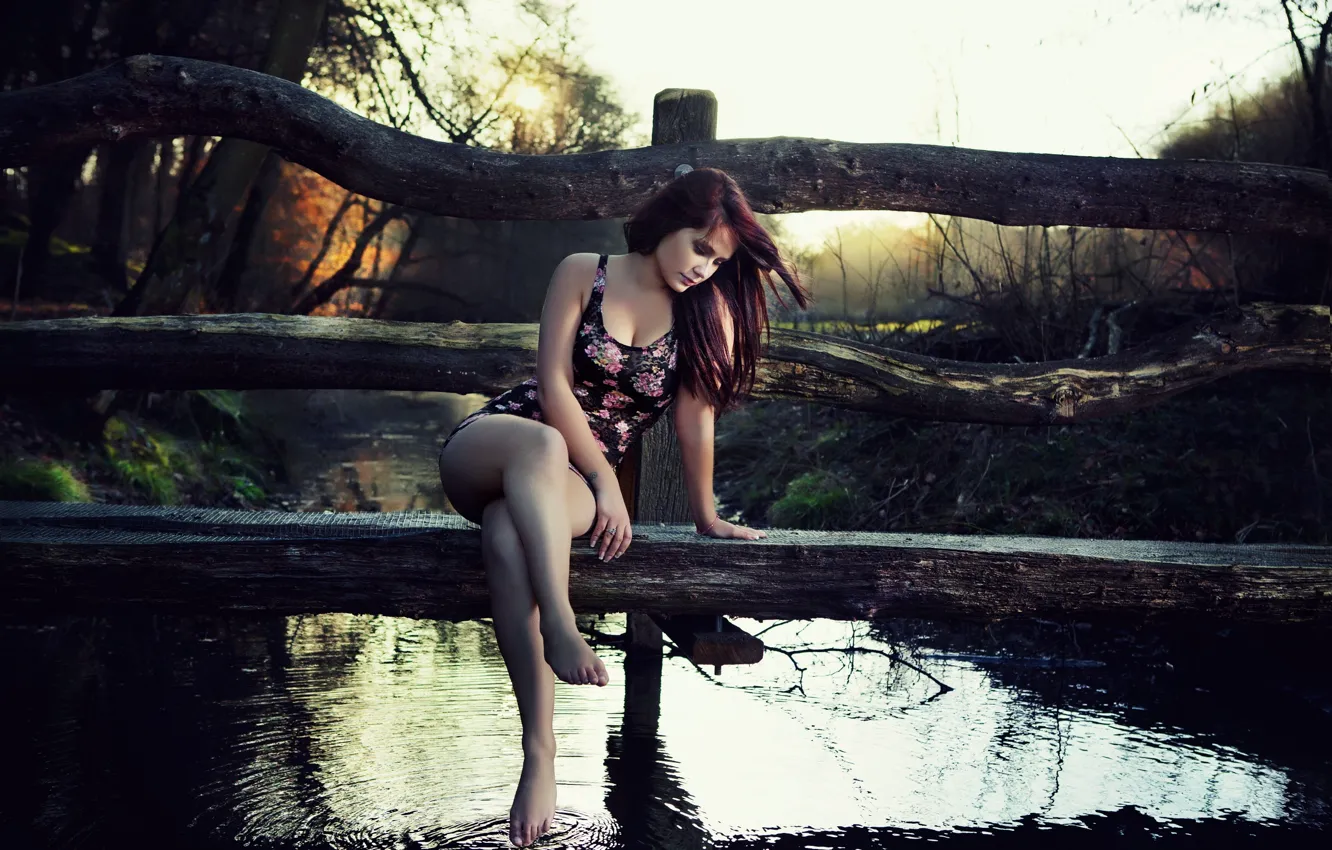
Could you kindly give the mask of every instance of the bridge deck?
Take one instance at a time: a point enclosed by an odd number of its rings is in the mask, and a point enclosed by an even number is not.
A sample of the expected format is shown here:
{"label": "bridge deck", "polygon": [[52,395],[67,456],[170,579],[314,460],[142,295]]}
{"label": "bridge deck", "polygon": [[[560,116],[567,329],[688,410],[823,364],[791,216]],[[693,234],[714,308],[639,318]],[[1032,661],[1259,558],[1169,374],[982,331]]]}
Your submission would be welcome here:
{"label": "bridge deck", "polygon": [[[1052,617],[1147,616],[1332,624],[1332,547],[1297,545],[1241,545],[1053,538],[770,530],[764,542],[720,541],[698,537],[686,526],[639,524],[629,553],[609,565],[597,561],[584,541],[575,541],[570,583],[571,600],[579,611],[655,610],[662,613],[859,619],[880,615],[991,617],[1023,615]],[[477,527],[456,516],[438,513],[328,514],[16,502],[0,502],[0,611],[79,611],[134,607],[184,611],[357,612],[448,618],[486,616],[488,605]]]}

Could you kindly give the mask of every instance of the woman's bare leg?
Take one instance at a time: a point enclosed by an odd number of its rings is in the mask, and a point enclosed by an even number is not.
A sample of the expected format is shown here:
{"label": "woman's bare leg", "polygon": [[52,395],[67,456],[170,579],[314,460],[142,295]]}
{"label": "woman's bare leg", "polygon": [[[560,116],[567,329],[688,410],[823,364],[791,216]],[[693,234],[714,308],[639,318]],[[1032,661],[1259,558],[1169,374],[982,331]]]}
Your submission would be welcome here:
{"label": "woman's bare leg", "polygon": [[[595,518],[595,502],[585,483],[560,460],[560,476],[550,476],[548,455],[566,451],[561,437],[557,446],[543,430],[554,431],[549,426],[508,416],[494,416],[474,423],[457,435],[440,455],[440,471],[446,494],[459,512],[482,525],[483,552],[497,638],[517,698],[523,729],[524,764],[510,813],[510,841],[519,846],[527,846],[549,830],[555,811],[553,708],[554,690],[548,658],[554,658],[541,631],[545,620],[533,583],[538,572],[526,553],[524,536],[512,513],[509,494],[516,494],[538,513],[534,537],[552,533],[563,539],[563,558],[551,564],[553,575],[544,576],[547,589],[560,593],[564,608],[569,607],[567,591],[569,549],[572,537],[586,533]],[[583,667],[585,681],[607,682],[603,666],[574,629],[573,637],[595,664]],[[566,523],[562,529],[542,513],[562,515]],[[548,553],[561,551],[558,541],[544,544]],[[559,511],[542,511],[547,506],[559,506]],[[560,478],[563,493],[552,486]]]}
{"label": "woman's bare leg", "polygon": [[447,494],[461,513],[484,524],[478,506],[503,496],[526,561],[531,591],[539,610],[539,626],[545,658],[559,678],[573,684],[606,684],[609,680],[604,666],[578,632],[568,596],[568,574],[572,535],[584,533],[595,515],[595,502],[589,490],[568,468],[567,446],[555,428],[514,416],[497,415],[483,418],[457,433],[441,455],[441,476]]}
{"label": "woman's bare leg", "polygon": [[604,666],[578,632],[568,592],[568,578],[572,536],[570,511],[565,497],[569,477],[567,446],[557,429],[547,427],[537,442],[504,467],[503,484],[508,511],[518,532],[527,561],[532,591],[540,610],[540,628],[547,662],[562,680],[575,684],[607,685],[608,677]]}
{"label": "woman's bare leg", "polygon": [[503,498],[485,507],[482,525],[483,556],[491,596],[494,627],[519,706],[522,727],[523,769],[510,813],[509,838],[516,846],[527,846],[549,829],[556,803],[554,765],[556,747],[553,730],[554,687],[550,668],[544,660],[538,610],[531,588],[521,543]]}

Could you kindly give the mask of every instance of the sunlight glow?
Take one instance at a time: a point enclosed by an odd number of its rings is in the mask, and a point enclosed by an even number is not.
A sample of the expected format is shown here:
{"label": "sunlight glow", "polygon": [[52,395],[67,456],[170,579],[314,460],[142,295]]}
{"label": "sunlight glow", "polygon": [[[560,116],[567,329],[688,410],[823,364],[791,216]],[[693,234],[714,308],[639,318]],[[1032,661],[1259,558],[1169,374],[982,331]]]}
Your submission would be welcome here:
{"label": "sunlight glow", "polygon": [[510,98],[515,105],[529,112],[541,109],[546,104],[546,94],[534,86],[524,83],[520,83],[513,86],[510,93]]}
{"label": "sunlight glow", "polygon": [[[1230,90],[1224,81],[1234,75],[1234,93],[1250,90],[1294,67],[1279,4],[1262,0],[1232,0],[1225,15],[1191,14],[1183,0],[1148,3],[1126,0],[1096,3],[1039,0],[997,4],[991,0],[940,0],[936,2],[829,0],[812,5],[794,0],[578,0],[580,47],[592,68],[609,76],[626,103],[649,127],[654,94],[669,87],[703,88],[718,97],[717,136],[723,140],[789,136],[869,143],[886,142],[949,145],[993,150],[1121,157],[1152,156],[1166,126],[1205,121]],[[705,61],[679,61],[677,40],[643,37],[664,20],[707,21],[711,30],[727,34],[731,49],[710,50]],[[839,224],[876,219],[879,213],[858,211],[842,217],[791,217],[790,228],[801,245],[816,246]],[[755,65],[753,50],[781,44],[777,60]]]}

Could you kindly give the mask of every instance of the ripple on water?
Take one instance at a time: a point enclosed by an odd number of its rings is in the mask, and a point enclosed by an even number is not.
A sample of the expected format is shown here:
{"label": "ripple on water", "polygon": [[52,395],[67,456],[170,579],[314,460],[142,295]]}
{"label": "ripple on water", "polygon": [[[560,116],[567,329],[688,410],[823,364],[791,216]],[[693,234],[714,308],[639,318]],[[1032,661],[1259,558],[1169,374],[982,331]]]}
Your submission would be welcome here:
{"label": "ripple on water", "polygon": [[[618,824],[608,815],[558,808],[553,829],[537,843],[542,848],[567,848],[573,850],[613,847],[620,845]],[[430,836],[434,843],[424,846],[464,850],[475,848],[487,848],[493,850],[497,841],[508,847],[508,819],[493,819],[454,825],[436,831]]]}
{"label": "ripple on water", "polygon": [[[288,631],[290,663],[257,694],[232,704],[226,720],[228,745],[215,755],[198,798],[204,809],[193,826],[244,845],[278,842],[290,847],[493,847],[507,844],[507,815],[522,762],[520,722],[506,672],[489,626],[479,622],[445,624],[380,617],[330,615],[293,622]],[[560,749],[560,812],[548,846],[591,847],[615,833],[614,823],[605,812],[594,814],[603,795],[606,706],[621,704],[623,690],[560,689],[556,731]]]}

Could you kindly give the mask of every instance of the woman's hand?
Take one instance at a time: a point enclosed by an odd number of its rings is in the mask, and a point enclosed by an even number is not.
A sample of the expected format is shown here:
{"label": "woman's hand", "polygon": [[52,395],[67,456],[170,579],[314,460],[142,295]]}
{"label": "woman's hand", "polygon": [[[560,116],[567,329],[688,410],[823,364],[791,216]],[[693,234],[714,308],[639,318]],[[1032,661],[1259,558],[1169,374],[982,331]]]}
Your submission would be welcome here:
{"label": "woman's hand", "polygon": [[736,539],[753,540],[766,538],[766,534],[762,531],[734,524],[718,518],[709,528],[698,533],[711,537],[722,539]]}
{"label": "woman's hand", "polygon": [[608,483],[595,491],[596,501],[596,519],[590,537],[589,546],[597,548],[600,541],[598,556],[599,560],[608,561],[620,556],[628,547],[632,539],[632,533],[628,510],[617,481],[612,477]]}

